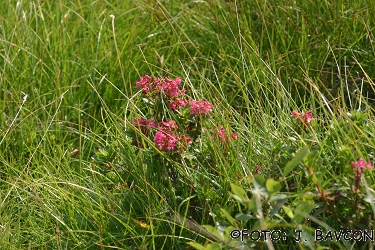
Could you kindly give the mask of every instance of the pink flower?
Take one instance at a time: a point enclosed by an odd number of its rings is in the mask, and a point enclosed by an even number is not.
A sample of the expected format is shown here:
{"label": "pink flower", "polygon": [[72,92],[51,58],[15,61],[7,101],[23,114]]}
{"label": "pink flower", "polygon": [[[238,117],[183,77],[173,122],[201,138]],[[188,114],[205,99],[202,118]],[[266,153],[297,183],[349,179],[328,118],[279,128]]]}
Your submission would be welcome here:
{"label": "pink flower", "polygon": [[157,122],[156,122],[153,120],[149,120],[142,118],[137,118],[133,120],[133,124],[138,128],[140,128],[140,126],[143,126],[155,128],[158,126]]}
{"label": "pink flower", "polygon": [[152,90],[158,92],[160,92],[161,89],[164,84],[164,81],[161,79],[156,77],[153,82],[152,85]]}
{"label": "pink flower", "polygon": [[151,77],[147,75],[143,77],[141,77],[140,81],[136,82],[136,86],[134,87],[138,88],[142,87],[142,92],[145,94],[149,92],[151,87]]}
{"label": "pink flower", "polygon": [[160,130],[155,133],[154,141],[155,145],[160,149],[158,150],[168,151],[175,150],[176,148],[176,144],[179,140],[178,136],[172,132],[178,129],[178,127],[177,123],[173,120],[167,120],[169,121],[159,123],[158,130]]}
{"label": "pink flower", "polygon": [[234,140],[239,138],[240,136],[235,132],[233,132],[230,136],[231,139]]}
{"label": "pink flower", "polygon": [[172,80],[166,77],[165,76],[165,80],[161,88],[165,93],[168,98],[171,98],[175,96],[180,95],[185,93],[185,89],[179,90],[178,86],[181,82],[181,79],[179,78],[174,79],[176,80]]}
{"label": "pink flower", "polygon": [[219,138],[220,142],[220,143],[227,142],[228,142],[229,139],[234,140],[239,138],[239,135],[235,132],[234,132],[229,135],[229,133],[225,133],[227,132],[222,128],[224,127],[220,126],[218,128],[217,134],[218,133],[217,137],[214,138]]}
{"label": "pink flower", "polygon": [[292,113],[293,116],[295,116],[295,118],[299,118],[300,116],[300,114],[295,110],[293,110]]}
{"label": "pink flower", "polygon": [[223,139],[225,141],[228,141],[228,137],[225,132],[222,126],[221,125],[218,129],[218,137],[221,143],[222,143]]}
{"label": "pink flower", "polygon": [[166,122],[160,122],[159,127],[160,130],[163,131],[167,132],[169,131],[173,131],[177,129],[178,129],[178,125],[177,124],[174,120],[169,120]]}
{"label": "pink flower", "polygon": [[364,173],[366,167],[370,169],[371,170],[373,169],[371,164],[370,161],[366,162],[361,158],[356,162],[351,162],[351,165],[355,173],[355,192],[358,192],[359,188],[359,186],[362,174]]}
{"label": "pink flower", "polygon": [[140,78],[140,81],[136,82],[136,86],[135,86],[136,88],[143,87],[146,85],[148,85],[151,81],[151,77],[147,75],[145,76]]}
{"label": "pink flower", "polygon": [[155,78],[153,82],[152,83],[152,79],[150,76],[146,75],[147,76],[141,77],[140,81],[136,82],[136,83],[135,87],[138,88],[142,87],[142,93],[146,94],[150,92],[159,91],[160,87],[163,83],[159,78]]}
{"label": "pink flower", "polygon": [[187,145],[192,143],[191,139],[188,137],[184,135],[181,135],[179,139],[180,147],[181,148],[183,148]]}
{"label": "pink flower", "polygon": [[155,133],[154,142],[155,144],[161,151],[163,147],[164,147],[165,141],[167,137],[166,135],[159,131]]}
{"label": "pink flower", "polygon": [[153,128],[157,128],[158,124],[156,121],[152,120],[146,120],[146,126]]}
{"label": "pink flower", "polygon": [[352,165],[353,169],[361,169],[362,172],[366,167],[370,169],[371,170],[373,169],[371,164],[370,161],[366,162],[362,159],[364,158],[360,158],[357,162],[351,162],[351,167]]}
{"label": "pink flower", "polygon": [[304,114],[304,118],[307,123],[309,123],[313,120],[315,119],[312,114],[312,111],[311,110],[309,111]]}
{"label": "pink flower", "polygon": [[159,125],[158,124],[156,121],[152,120],[147,120],[141,117],[142,118],[138,118],[133,120],[133,124],[138,127],[140,126],[144,126],[148,127],[155,128]]}
{"label": "pink flower", "polygon": [[185,107],[187,103],[187,101],[183,99],[177,98],[175,98],[170,101],[169,106],[172,110],[177,110],[181,107]]}
{"label": "pink flower", "polygon": [[160,149],[158,150],[169,151],[175,150],[176,146],[177,141],[178,143],[178,138],[176,135],[166,134],[160,131],[159,131],[155,133],[154,141],[155,145]]}
{"label": "pink flower", "polygon": [[299,122],[303,124],[304,127],[308,127],[311,121],[315,119],[312,114],[312,112],[311,110],[305,113],[299,113],[293,109],[292,114]]}
{"label": "pink flower", "polygon": [[181,83],[181,79],[179,78],[172,80],[167,77],[163,79],[159,78],[155,78],[153,82],[150,76],[146,75],[147,76],[141,77],[140,81],[136,82],[136,83],[135,87],[138,88],[142,87],[142,91],[145,95],[146,94],[150,92],[157,93],[164,92],[166,96],[170,99],[179,95],[184,95],[185,93],[185,89],[180,90],[177,86]]}
{"label": "pink flower", "polygon": [[143,134],[148,135],[150,128],[157,128],[158,124],[153,120],[149,120],[142,118],[138,118],[133,120],[133,125],[143,133]]}
{"label": "pink flower", "polygon": [[133,124],[137,127],[139,127],[143,125],[144,127],[146,124],[146,122],[147,120],[143,118],[137,118],[133,120]]}
{"label": "pink flower", "polygon": [[208,112],[212,112],[212,108],[213,108],[212,104],[207,101],[203,100],[199,101],[190,101],[190,104],[191,114],[199,115],[203,114],[207,114]]}
{"label": "pink flower", "polygon": [[191,144],[192,142],[190,138],[184,135],[181,135],[180,140],[181,143],[185,145],[187,144]]}

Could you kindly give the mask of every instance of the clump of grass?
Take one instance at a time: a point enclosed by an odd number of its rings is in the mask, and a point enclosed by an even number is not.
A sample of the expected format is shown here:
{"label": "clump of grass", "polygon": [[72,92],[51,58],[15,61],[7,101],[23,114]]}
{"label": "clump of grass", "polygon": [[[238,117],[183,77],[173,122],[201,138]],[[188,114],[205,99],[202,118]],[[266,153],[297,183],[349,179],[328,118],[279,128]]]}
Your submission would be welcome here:
{"label": "clump of grass", "polygon": [[[372,248],[374,243],[329,239],[315,241],[314,236],[318,229],[327,237],[327,231],[351,230],[374,231],[374,173],[368,168],[374,164],[373,119],[374,68],[373,28],[374,5],[364,1],[327,3],[312,1],[297,4],[293,1],[162,1],[122,1],[82,3],[63,1],[58,3],[11,1],[0,12],[0,52],[2,64],[0,82],[1,115],[0,124],[0,215],[1,245],[7,249],[107,249],[179,249],[191,246],[198,249],[247,248],[287,249],[291,245],[301,249],[331,248],[352,249]],[[190,102],[176,112],[169,109],[165,96],[157,100],[140,94],[134,85],[145,74],[162,79],[179,77],[189,99],[209,101],[212,111],[198,119],[188,107],[200,104]],[[153,119],[158,123],[175,120],[180,128],[174,132],[190,137],[184,147],[170,145],[171,151],[155,139],[156,127],[146,134],[131,121],[141,118]],[[287,235],[287,239],[278,241],[260,240],[252,242],[247,238],[243,242],[229,233],[233,230],[279,230]],[[302,241],[295,241],[296,230],[301,230]],[[306,113],[313,115],[314,120],[303,118]]]}

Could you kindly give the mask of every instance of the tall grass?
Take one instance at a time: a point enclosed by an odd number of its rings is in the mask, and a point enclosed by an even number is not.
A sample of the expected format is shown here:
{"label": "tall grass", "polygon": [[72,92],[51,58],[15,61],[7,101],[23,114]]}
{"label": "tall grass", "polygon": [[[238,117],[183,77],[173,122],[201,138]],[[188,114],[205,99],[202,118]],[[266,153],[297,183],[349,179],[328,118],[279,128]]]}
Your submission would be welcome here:
{"label": "tall grass", "polygon": [[[350,164],[361,158],[374,163],[374,50],[375,5],[370,1],[361,0],[352,2],[338,1],[239,1],[37,1],[7,0],[0,12],[0,111],[0,246],[5,249],[181,249],[194,247],[198,249],[287,249],[291,248],[310,249],[371,249],[374,245],[372,241],[314,240],[315,230],[374,230],[374,173],[366,169],[356,190],[356,176]],[[133,86],[145,74],[155,77],[181,78],[187,94],[191,99],[205,99],[214,105],[213,113],[206,117],[198,140],[179,156],[158,150],[150,138],[135,130],[142,142],[136,147],[126,131],[133,129],[132,119],[142,117],[151,119],[155,111],[144,106],[145,96]],[[230,240],[229,230],[236,229],[282,229],[289,237],[284,242]],[[220,126],[241,136],[224,145],[211,134]],[[292,109],[303,113],[312,110],[315,119],[306,129],[291,115]],[[298,228],[302,230],[305,241],[297,242],[290,239]],[[165,110],[164,117],[177,117],[174,113]]]}

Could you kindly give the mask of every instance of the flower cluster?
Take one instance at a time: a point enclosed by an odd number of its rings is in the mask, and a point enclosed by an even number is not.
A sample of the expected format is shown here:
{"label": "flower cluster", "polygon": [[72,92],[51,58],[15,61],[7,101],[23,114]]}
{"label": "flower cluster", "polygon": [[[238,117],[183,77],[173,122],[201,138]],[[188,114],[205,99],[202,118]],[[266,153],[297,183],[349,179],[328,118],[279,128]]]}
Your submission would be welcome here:
{"label": "flower cluster", "polygon": [[190,143],[191,143],[191,139],[184,135],[178,136],[176,133],[178,126],[176,122],[172,120],[169,120],[165,122],[157,122],[153,120],[148,120],[143,118],[133,119],[133,124],[135,128],[139,129],[141,132],[147,136],[149,135],[151,129],[155,129],[156,131],[155,135],[153,140],[155,145],[159,150],[168,151],[172,151],[176,150],[178,145],[180,145],[183,147]]}
{"label": "flower cluster", "polygon": [[371,170],[373,169],[371,164],[370,161],[366,162],[362,159],[364,158],[360,158],[357,162],[351,162],[351,165],[356,174],[357,177],[361,177],[365,170],[365,168],[369,168]]}
{"label": "flower cluster", "polygon": [[152,78],[147,75],[140,79],[136,84],[135,88],[142,88],[142,92],[143,94],[156,96],[158,94],[163,94],[166,98],[168,102],[169,107],[174,111],[179,110],[180,107],[185,107],[188,103],[190,107],[191,114],[198,115],[203,115],[212,112],[213,105],[205,100],[196,101],[192,100],[188,100],[185,94],[186,90],[184,88],[180,89],[179,88],[181,81],[179,77],[173,80],[166,77],[164,79],[156,78],[152,81]]}
{"label": "flower cluster", "polygon": [[154,143],[158,148],[160,150],[167,151],[171,151],[175,150],[180,139],[179,138],[174,132],[178,129],[177,123],[173,120],[169,120],[169,121],[159,123],[158,131],[156,133],[154,139]]}
{"label": "flower cluster", "polygon": [[218,138],[221,144],[224,142],[228,142],[229,139],[234,140],[239,138],[239,135],[235,132],[234,132],[230,134],[225,131],[222,126],[219,127],[217,132],[218,132],[217,136],[213,138]]}
{"label": "flower cluster", "polygon": [[163,79],[159,78],[155,78],[153,82],[150,76],[146,75],[139,80],[136,84],[135,88],[142,88],[142,93],[148,95],[156,95],[161,93],[165,95],[169,102],[169,107],[173,110],[177,110],[181,107],[185,107],[187,103],[185,99],[185,89],[179,89],[179,84],[181,83],[181,79],[179,78],[172,80],[167,77]]}
{"label": "flower cluster", "polygon": [[163,79],[159,78],[155,78],[153,82],[151,76],[145,75],[147,76],[141,77],[140,81],[137,82],[135,87],[138,88],[142,87],[142,93],[147,94],[153,94],[161,92],[165,93],[168,98],[171,98],[181,94],[184,95],[185,91],[185,89],[179,90],[178,86],[181,82],[181,78],[177,78],[174,80],[172,80],[167,77]]}
{"label": "flower cluster", "polygon": [[191,114],[199,115],[202,114],[207,114],[208,112],[212,112],[212,108],[213,108],[211,104],[207,101],[203,100],[199,101],[191,101],[189,102],[191,111]]}
{"label": "flower cluster", "polygon": [[371,164],[370,161],[366,162],[365,162],[363,158],[361,158],[356,162],[351,162],[351,165],[355,173],[355,190],[358,191],[360,181],[361,177],[365,170],[365,168],[369,168],[371,170],[373,169]]}
{"label": "flower cluster", "polygon": [[[180,89],[181,79],[177,78],[173,80],[167,77],[163,78],[156,78],[152,79],[149,75],[140,78],[140,81],[136,82],[135,88],[141,88],[142,93],[148,98],[152,98],[156,103],[153,111],[156,118],[155,120],[151,120],[140,118],[133,120],[133,126],[148,138],[152,138],[155,145],[158,149],[167,152],[175,152],[179,149],[181,151],[194,140],[198,138],[201,132],[201,124],[209,113],[213,111],[213,106],[210,102],[203,100],[198,101],[189,99],[185,93],[185,88]],[[219,126],[216,137],[222,143],[239,138],[238,133],[227,133],[223,128]],[[162,100],[164,104],[166,102],[171,110],[179,115],[178,119],[179,125],[173,120],[162,121],[161,118],[167,116],[162,105],[156,104]],[[135,145],[141,145],[136,137]]]}
{"label": "flower cluster", "polygon": [[293,116],[302,124],[303,128],[309,127],[311,122],[311,121],[315,119],[312,114],[312,112],[311,110],[307,112],[303,113],[299,113],[295,110],[293,110],[292,113]]}
{"label": "flower cluster", "polygon": [[143,134],[148,135],[150,128],[156,128],[158,127],[158,123],[153,120],[149,120],[142,118],[136,118],[138,119],[134,119],[133,122],[134,127],[142,131]]}
{"label": "flower cluster", "polygon": [[351,162],[351,166],[354,167],[352,168],[360,171],[363,172],[366,167],[370,169],[371,170],[373,169],[371,164],[370,161],[366,162],[362,159],[364,158],[360,158],[357,162]]}

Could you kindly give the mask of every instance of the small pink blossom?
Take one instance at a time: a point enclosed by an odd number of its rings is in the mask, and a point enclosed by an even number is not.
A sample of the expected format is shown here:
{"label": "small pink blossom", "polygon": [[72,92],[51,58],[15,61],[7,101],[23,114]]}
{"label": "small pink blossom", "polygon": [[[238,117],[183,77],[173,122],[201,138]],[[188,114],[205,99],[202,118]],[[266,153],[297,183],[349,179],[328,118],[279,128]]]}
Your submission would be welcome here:
{"label": "small pink blossom", "polygon": [[155,133],[154,142],[156,146],[157,146],[159,150],[168,151],[170,151],[175,150],[176,146],[176,144],[178,141],[178,137],[175,135],[170,134],[166,134],[160,131],[159,131]]}
{"label": "small pink blossom", "polygon": [[300,114],[295,110],[293,110],[292,113],[293,116],[295,116],[295,118],[299,118],[300,116]]}
{"label": "small pink blossom", "polygon": [[175,98],[170,101],[169,106],[172,110],[177,110],[181,107],[185,107],[187,103],[187,101],[183,99],[177,98]]}
{"label": "small pink blossom", "polygon": [[190,101],[190,104],[191,114],[199,115],[203,114],[207,114],[208,112],[212,112],[212,108],[213,108],[212,104],[207,101],[203,100],[199,100],[201,101]]}
{"label": "small pink blossom", "polygon": [[164,83],[159,79],[161,78],[155,78],[153,82],[152,79],[150,76],[146,75],[147,76],[141,77],[140,81],[136,82],[136,83],[135,87],[138,88],[142,87],[142,93],[146,94],[150,92],[158,92],[160,88],[160,86]]}
{"label": "small pink blossom", "polygon": [[151,77],[147,75],[145,76],[140,78],[140,81],[136,82],[136,86],[135,86],[136,88],[143,87],[146,85],[150,84],[151,80]]}
{"label": "small pink blossom", "polygon": [[136,86],[134,87],[138,88],[142,87],[142,93],[146,94],[147,93],[149,92],[152,86],[151,80],[152,80],[150,76],[146,75],[147,76],[141,77],[140,81],[136,82]]}
{"label": "small pink blossom", "polygon": [[184,135],[181,135],[179,139],[180,144],[183,148],[184,147],[188,144],[191,144],[192,142],[190,138]]}
{"label": "small pink blossom", "polygon": [[235,132],[233,132],[230,136],[231,140],[239,139],[240,136]]}
{"label": "small pink blossom", "polygon": [[168,98],[171,98],[175,96],[180,95],[185,93],[185,89],[179,90],[178,86],[181,82],[181,80],[179,77],[174,80],[172,80],[167,77],[166,76],[163,85],[162,84],[161,88],[165,93]]}
{"label": "small pink blossom", "polygon": [[133,124],[137,127],[141,126],[145,126],[146,124],[146,122],[147,120],[143,118],[137,118],[133,120]]}
{"label": "small pink blossom", "polygon": [[365,170],[365,168],[369,168],[371,170],[373,169],[371,164],[370,161],[366,162],[362,159],[364,158],[360,158],[357,162],[351,162],[351,165],[355,173],[355,192],[358,192],[360,181],[363,174]]}
{"label": "small pink blossom", "polygon": [[149,120],[142,118],[138,118],[133,120],[133,125],[143,133],[143,134],[148,135],[150,128],[156,128],[158,127],[158,123],[153,120]]}
{"label": "small pink blossom", "polygon": [[156,121],[152,120],[147,120],[146,122],[146,126],[153,128],[157,128],[158,124]]}
{"label": "small pink blossom", "polygon": [[133,120],[133,124],[138,128],[141,128],[141,126],[153,128],[157,128],[158,124],[153,120],[149,120],[142,118],[138,118]]}
{"label": "small pink blossom", "polygon": [[173,131],[177,129],[178,129],[178,125],[177,124],[174,120],[169,120],[165,122],[160,122],[159,127],[160,130],[168,132],[169,131]]}
{"label": "small pink blossom", "polygon": [[166,77],[164,79],[158,78],[157,77],[152,81],[151,77],[147,75],[143,77],[141,77],[140,81],[136,82],[135,88],[141,88],[142,86],[142,92],[145,94],[152,92],[153,93],[158,93],[162,92],[170,99],[177,96],[183,96],[185,93],[185,89],[179,89],[178,86],[181,82],[181,80],[179,77],[173,80]]}
{"label": "small pink blossom", "polygon": [[154,142],[157,147],[161,150],[162,150],[165,144],[165,141],[167,137],[165,134],[159,131],[155,133]]}
{"label": "small pink blossom", "polygon": [[158,126],[158,130],[160,130],[155,133],[154,141],[155,145],[161,150],[166,151],[170,151],[175,150],[176,146],[176,144],[179,140],[178,136],[172,133],[176,130],[178,129],[178,127],[177,123],[173,120],[169,120],[165,122],[160,122]]}
{"label": "small pink blossom", "polygon": [[292,114],[299,122],[303,124],[304,127],[308,127],[310,125],[311,121],[315,119],[312,114],[312,112],[311,110],[305,113],[299,113],[293,109]]}
{"label": "small pink blossom", "polygon": [[352,165],[353,169],[359,169],[364,170],[366,167],[370,169],[371,170],[373,169],[371,164],[370,161],[366,162],[362,159],[364,158],[360,158],[357,162],[351,162],[351,167]]}
{"label": "small pink blossom", "polygon": [[156,77],[152,83],[151,84],[151,91],[149,92],[158,93],[160,92],[163,85],[164,85],[164,81],[161,79]]}
{"label": "small pink blossom", "polygon": [[216,137],[214,138],[219,138],[220,143],[227,142],[228,142],[229,139],[234,140],[239,138],[239,135],[235,132],[234,132],[230,134],[226,132],[222,126],[219,126],[218,129],[217,133],[218,133]]}
{"label": "small pink blossom", "polygon": [[190,138],[184,135],[181,135],[180,140],[181,143],[186,144],[191,144],[192,142]]}

